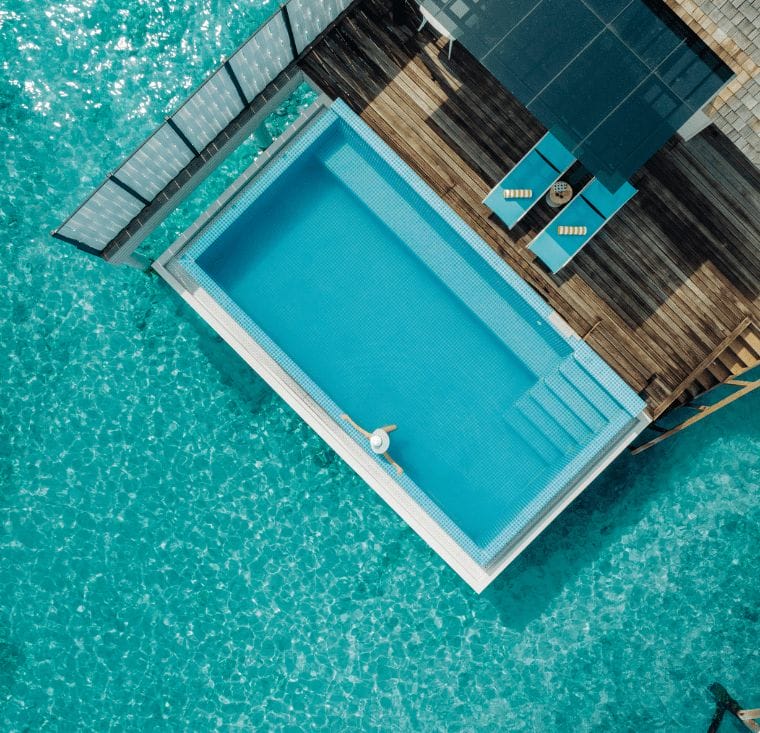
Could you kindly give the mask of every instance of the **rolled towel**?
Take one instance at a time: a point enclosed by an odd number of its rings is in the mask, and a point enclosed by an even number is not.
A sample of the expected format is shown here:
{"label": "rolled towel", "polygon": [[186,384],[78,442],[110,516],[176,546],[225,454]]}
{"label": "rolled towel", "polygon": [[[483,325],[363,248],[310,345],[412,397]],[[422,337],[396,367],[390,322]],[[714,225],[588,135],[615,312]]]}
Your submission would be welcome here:
{"label": "rolled towel", "polygon": [[587,226],[574,226],[558,225],[557,230],[558,234],[563,235],[587,235]]}
{"label": "rolled towel", "polygon": [[503,194],[505,199],[519,199],[532,198],[533,194],[532,189],[504,189]]}

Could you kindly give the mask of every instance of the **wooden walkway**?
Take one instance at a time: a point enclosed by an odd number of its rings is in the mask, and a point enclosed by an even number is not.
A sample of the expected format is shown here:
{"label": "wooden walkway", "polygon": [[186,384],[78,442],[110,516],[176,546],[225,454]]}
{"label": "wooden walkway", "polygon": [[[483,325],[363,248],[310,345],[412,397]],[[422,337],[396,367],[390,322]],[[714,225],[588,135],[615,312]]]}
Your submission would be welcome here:
{"label": "wooden walkway", "polygon": [[621,376],[646,399],[653,414],[658,414],[701,378],[705,386],[760,358],[760,335],[747,321],[760,325],[760,174],[726,137],[711,128],[687,143],[671,142],[631,179],[640,192],[557,277],[547,272],[526,246],[548,221],[551,212],[541,203],[511,232],[480,203],[490,189],[545,132],[539,122],[458,43],[450,60],[446,58],[445,42],[427,28],[417,34],[418,18],[412,8],[400,24],[393,24],[388,1],[360,0],[342,21],[299,62],[304,71],[330,96],[341,97],[457,211],[464,220],[556,309]]}

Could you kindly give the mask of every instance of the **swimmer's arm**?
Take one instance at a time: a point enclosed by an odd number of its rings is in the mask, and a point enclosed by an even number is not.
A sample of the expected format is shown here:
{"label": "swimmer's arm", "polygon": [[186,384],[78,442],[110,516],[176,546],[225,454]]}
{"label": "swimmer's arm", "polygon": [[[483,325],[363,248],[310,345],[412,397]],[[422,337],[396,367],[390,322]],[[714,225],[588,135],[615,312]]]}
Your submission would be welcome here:
{"label": "swimmer's arm", "polygon": [[372,435],[362,428],[347,415],[346,413],[341,414],[341,418],[348,422],[358,431],[367,438],[369,439]]}

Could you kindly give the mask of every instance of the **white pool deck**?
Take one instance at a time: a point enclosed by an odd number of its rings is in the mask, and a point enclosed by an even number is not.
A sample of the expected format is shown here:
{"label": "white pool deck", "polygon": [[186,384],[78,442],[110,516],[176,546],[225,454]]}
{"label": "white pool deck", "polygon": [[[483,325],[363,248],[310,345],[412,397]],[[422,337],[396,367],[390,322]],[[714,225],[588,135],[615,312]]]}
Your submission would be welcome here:
{"label": "white pool deck", "polygon": [[[651,420],[643,411],[623,429],[605,452],[587,466],[585,472],[565,488],[520,535],[507,546],[494,562],[484,567],[471,558],[440,526],[346,431],[344,425],[339,425],[215,300],[209,293],[184,274],[177,260],[180,253],[208,223],[254,176],[258,174],[287,142],[331,101],[322,94],[284,134],[279,137],[153,264],[153,268],[193,309],[215,332],[219,334],[316,433],[476,592],[481,593],[642,431]],[[556,312],[551,320],[565,332],[574,332]]]}

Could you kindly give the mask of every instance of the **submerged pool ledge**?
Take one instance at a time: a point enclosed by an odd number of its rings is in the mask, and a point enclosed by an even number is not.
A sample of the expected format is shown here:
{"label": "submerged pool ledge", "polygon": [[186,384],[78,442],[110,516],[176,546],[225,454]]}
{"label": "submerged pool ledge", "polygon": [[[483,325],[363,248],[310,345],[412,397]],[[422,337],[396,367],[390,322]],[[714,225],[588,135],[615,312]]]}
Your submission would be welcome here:
{"label": "submerged pool ledge", "polygon": [[[620,379],[515,272],[510,269],[382,140],[340,100],[332,103],[323,96],[258,160],[154,263],[154,268],[193,308],[474,590],[481,592],[647,425],[644,404]],[[447,514],[408,473],[398,478],[386,462],[367,449],[361,436],[340,419],[341,412],[352,409],[336,402],[197,264],[196,259],[271,184],[298,160],[299,155],[337,119],[353,131],[373,151],[439,216],[443,228],[450,227],[477,255],[475,262],[485,261],[498,278],[491,283],[498,290],[504,283],[522,298],[517,304],[503,302],[505,323],[493,322],[492,332],[507,343],[510,329],[524,334],[529,340],[514,346],[525,351],[522,359],[537,377],[534,386],[515,395],[517,407],[543,388],[546,399],[555,399],[571,382],[572,370],[593,377],[593,388],[613,406],[596,431],[584,425],[589,436],[555,471],[549,464],[542,482],[528,499],[518,501],[503,529],[482,541],[476,541],[452,521]],[[573,418],[577,424],[593,424],[594,402],[590,396]],[[485,284],[481,290],[464,288],[463,297],[478,296],[475,308],[494,301]],[[509,320],[529,319],[533,313],[535,332],[509,326]],[[443,262],[433,266],[451,280],[458,273]],[[554,365],[546,354],[552,353],[551,343],[560,355]],[[484,312],[492,318],[500,311],[491,305]],[[537,412],[548,409],[540,402],[529,405]],[[503,404],[505,418],[516,405]],[[538,339],[532,349],[523,348],[532,339]],[[520,316],[511,307],[516,304],[523,311]],[[462,277],[469,265],[461,263]],[[435,250],[419,256],[437,256]],[[583,381],[573,386],[582,391]]]}

